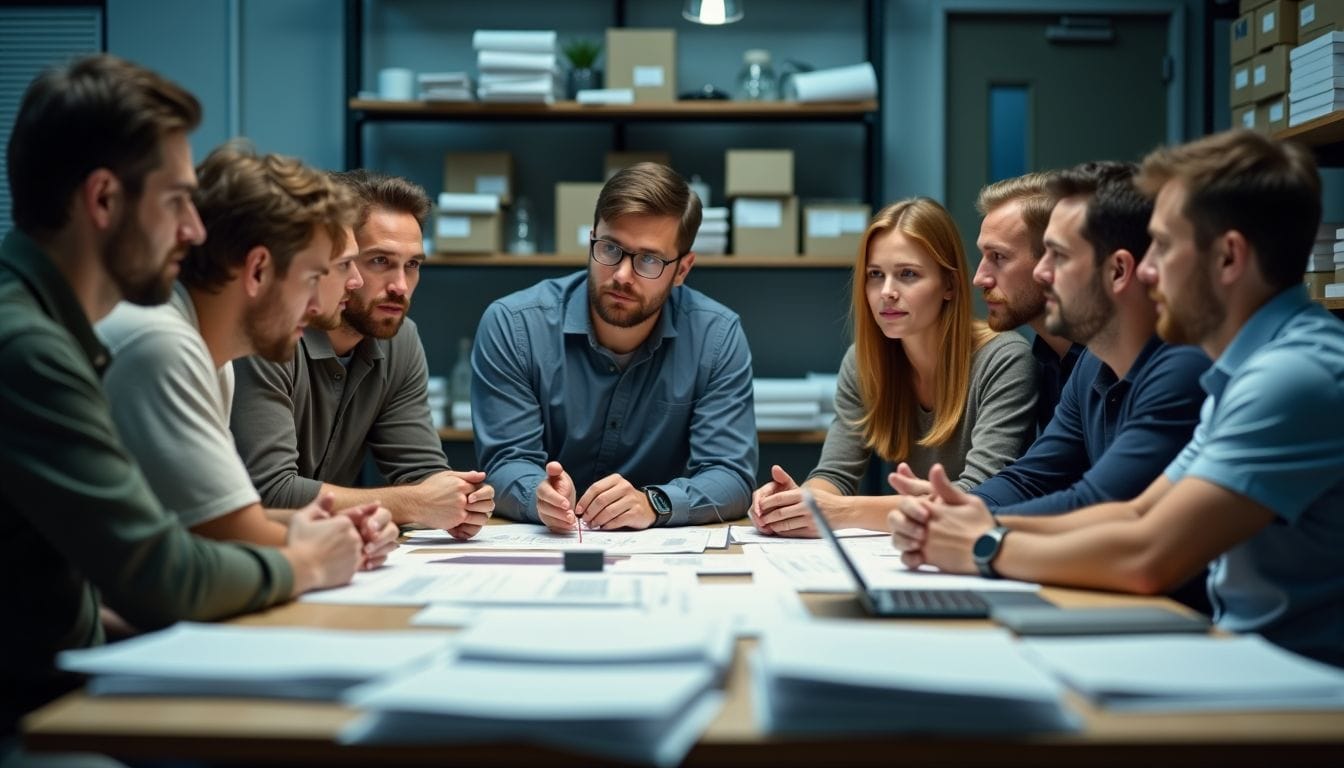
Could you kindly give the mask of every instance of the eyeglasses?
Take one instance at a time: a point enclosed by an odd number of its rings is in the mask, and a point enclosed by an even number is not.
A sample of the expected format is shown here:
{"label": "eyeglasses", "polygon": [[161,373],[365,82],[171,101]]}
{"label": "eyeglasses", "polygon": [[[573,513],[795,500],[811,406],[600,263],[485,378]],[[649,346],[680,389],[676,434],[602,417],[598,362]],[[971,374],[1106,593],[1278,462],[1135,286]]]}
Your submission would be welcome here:
{"label": "eyeglasses", "polygon": [[660,277],[667,265],[675,263],[683,258],[685,253],[668,261],[653,254],[628,251],[615,243],[604,239],[590,238],[590,257],[598,263],[607,266],[618,266],[624,257],[629,256],[635,273],[647,279],[656,279]]}

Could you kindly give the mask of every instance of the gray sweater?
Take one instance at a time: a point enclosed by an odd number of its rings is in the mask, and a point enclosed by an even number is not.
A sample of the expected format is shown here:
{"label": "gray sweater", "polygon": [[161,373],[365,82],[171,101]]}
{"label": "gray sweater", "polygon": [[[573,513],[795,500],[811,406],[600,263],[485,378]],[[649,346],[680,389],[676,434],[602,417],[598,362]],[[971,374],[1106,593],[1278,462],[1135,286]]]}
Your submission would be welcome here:
{"label": "gray sweater", "polygon": [[[966,491],[981,483],[1020,456],[1031,443],[1034,433],[1034,410],[1037,394],[1036,371],[1029,344],[1016,332],[1001,333],[973,354],[966,411],[956,433],[940,447],[913,446],[905,460],[919,477],[926,477],[932,464],[941,463],[956,485]],[[825,479],[846,495],[855,494],[872,456],[856,423],[866,410],[860,398],[855,350],[851,344],[840,369],[835,400],[836,417],[827,434],[818,466],[808,476]],[[919,435],[926,435],[933,422],[933,413],[920,409],[918,420]]]}

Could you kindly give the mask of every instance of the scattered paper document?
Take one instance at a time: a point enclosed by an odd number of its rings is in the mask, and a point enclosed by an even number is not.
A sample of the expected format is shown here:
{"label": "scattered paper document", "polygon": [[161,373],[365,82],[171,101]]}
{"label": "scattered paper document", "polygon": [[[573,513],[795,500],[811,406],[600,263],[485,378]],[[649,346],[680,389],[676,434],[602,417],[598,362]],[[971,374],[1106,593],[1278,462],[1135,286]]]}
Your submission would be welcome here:
{"label": "scattered paper document", "polygon": [[[754,526],[746,525],[733,525],[730,530],[730,537],[733,543],[744,544],[816,543],[822,541],[818,538],[791,538],[761,533]],[[846,528],[835,531],[838,538],[887,537],[889,533],[859,528]]]}
{"label": "scattered paper document", "polygon": [[459,549],[567,550],[572,549],[601,549],[610,554],[680,553],[702,553],[709,538],[708,529],[691,527],[683,528],[650,529],[639,531],[583,531],[583,542],[579,543],[577,532],[553,532],[541,525],[519,523],[486,526],[472,539],[461,541],[452,537],[448,532],[439,530],[418,530],[409,534],[406,546],[432,546]]}
{"label": "scattered paper document", "polygon": [[744,555],[712,554],[674,554],[670,555],[634,555],[615,561],[609,569],[614,572],[665,572],[672,569],[691,569],[699,575],[750,575],[753,571],[753,561]]}
{"label": "scattered paper document", "polygon": [[[850,539],[842,543],[872,589],[917,589],[1030,592],[1039,590],[1040,585],[1008,579],[986,579],[976,576],[943,573],[929,565],[913,571],[900,562],[899,555],[885,539]],[[771,544],[744,546],[744,553],[753,558],[765,558],[798,592],[853,593],[859,586],[829,545],[806,547],[789,544]]]}
{"label": "scattered paper document", "polygon": [[1233,637],[1175,635],[1137,637],[1047,638],[1023,640],[1024,649],[1042,668],[1058,676],[1065,684],[1102,706],[1116,710],[1149,712],[1217,710],[1344,709],[1344,671],[1291,653],[1256,635]]}
{"label": "scattered paper document", "polygon": [[94,676],[87,689],[94,694],[153,694],[334,699],[351,686],[419,664],[448,648],[448,635],[428,632],[347,631],[327,629],[257,627],[182,622],[164,630],[101,647],[61,652],[58,657],[59,668]]}
{"label": "scattered paper document", "polygon": [[726,549],[729,545],[730,528],[728,525],[702,529],[708,531],[708,538],[706,544],[706,548],[719,549]]}
{"label": "scattered paper document", "polygon": [[592,611],[580,614],[557,612],[546,614],[490,613],[452,638],[460,660],[576,664],[707,662],[722,670],[732,659],[734,637],[726,621],[701,615],[653,613],[636,622],[624,614],[603,616]]}
{"label": "scattered paper document", "polygon": [[755,637],[774,628],[811,620],[811,616],[796,592],[783,585],[767,581],[763,583],[739,584],[699,584],[689,600],[691,614],[726,620],[738,637]]}

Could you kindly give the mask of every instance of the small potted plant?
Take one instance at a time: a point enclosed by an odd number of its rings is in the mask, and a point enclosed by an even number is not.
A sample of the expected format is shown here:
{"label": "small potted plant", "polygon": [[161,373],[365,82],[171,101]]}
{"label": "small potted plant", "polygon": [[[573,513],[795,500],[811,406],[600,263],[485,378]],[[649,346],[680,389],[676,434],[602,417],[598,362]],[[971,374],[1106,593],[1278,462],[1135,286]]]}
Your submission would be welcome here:
{"label": "small potted plant", "polygon": [[567,42],[563,47],[563,51],[570,65],[569,78],[569,98],[574,99],[579,90],[601,88],[601,76],[595,65],[602,49],[601,43],[586,39],[575,39]]}

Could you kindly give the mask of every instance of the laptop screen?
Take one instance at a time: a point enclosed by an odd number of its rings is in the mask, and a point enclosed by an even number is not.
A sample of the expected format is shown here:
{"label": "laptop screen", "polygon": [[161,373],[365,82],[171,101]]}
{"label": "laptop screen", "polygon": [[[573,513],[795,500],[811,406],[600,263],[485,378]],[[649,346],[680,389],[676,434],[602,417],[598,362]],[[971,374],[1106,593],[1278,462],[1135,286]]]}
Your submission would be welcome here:
{"label": "laptop screen", "polygon": [[813,496],[808,489],[804,488],[801,495],[803,500],[814,519],[818,529],[824,539],[828,541],[836,551],[845,569],[849,571],[857,585],[859,594],[866,606],[871,606],[870,589],[860,570],[851,558],[834,532],[825,516],[818,507]]}

